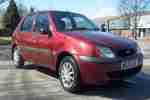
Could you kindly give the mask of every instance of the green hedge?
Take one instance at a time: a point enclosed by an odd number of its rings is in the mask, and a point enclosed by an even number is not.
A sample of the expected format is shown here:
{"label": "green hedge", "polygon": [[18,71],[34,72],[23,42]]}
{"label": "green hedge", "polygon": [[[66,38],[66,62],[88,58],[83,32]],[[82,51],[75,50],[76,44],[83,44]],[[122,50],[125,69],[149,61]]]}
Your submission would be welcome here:
{"label": "green hedge", "polygon": [[7,45],[11,44],[11,37],[0,37],[0,45]]}

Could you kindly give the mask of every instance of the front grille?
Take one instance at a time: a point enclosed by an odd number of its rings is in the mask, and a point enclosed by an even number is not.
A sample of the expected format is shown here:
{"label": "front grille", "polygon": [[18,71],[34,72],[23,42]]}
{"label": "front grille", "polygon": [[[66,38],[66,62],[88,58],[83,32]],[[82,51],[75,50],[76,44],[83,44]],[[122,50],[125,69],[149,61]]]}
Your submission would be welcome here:
{"label": "front grille", "polygon": [[132,48],[128,49],[126,49],[120,50],[118,52],[118,56],[123,57],[131,56],[135,54],[136,52],[136,50]]}
{"label": "front grille", "polygon": [[134,75],[140,71],[142,67],[142,64],[141,66],[131,69],[119,71],[112,72],[108,72],[107,75],[111,78],[124,78],[129,77]]}

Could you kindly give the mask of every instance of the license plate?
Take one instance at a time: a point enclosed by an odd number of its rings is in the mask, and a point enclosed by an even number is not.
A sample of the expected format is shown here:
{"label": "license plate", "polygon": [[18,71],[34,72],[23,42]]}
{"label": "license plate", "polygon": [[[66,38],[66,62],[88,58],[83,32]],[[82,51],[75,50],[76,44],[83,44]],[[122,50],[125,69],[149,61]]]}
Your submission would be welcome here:
{"label": "license plate", "polygon": [[122,62],[121,66],[121,70],[125,70],[135,68],[137,66],[138,60],[136,59],[130,59],[132,60],[127,60]]}

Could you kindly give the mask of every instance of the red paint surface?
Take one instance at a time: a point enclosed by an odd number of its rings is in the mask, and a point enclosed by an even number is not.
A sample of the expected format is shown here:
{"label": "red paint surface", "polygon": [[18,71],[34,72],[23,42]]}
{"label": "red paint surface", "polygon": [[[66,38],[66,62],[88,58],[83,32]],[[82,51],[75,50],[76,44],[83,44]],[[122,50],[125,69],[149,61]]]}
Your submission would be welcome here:
{"label": "red paint surface", "polygon": [[[32,59],[33,62],[40,64],[48,64],[50,69],[56,71],[56,64],[58,56],[63,52],[66,52],[73,56],[80,68],[81,77],[83,82],[88,83],[93,83],[95,84],[100,82],[104,82],[110,80],[112,80],[107,76],[107,72],[110,72],[114,70],[120,70],[120,63],[108,64],[107,63],[103,64],[98,64],[90,62],[84,62],[79,59],[80,56],[91,56],[96,57],[101,60],[100,55],[96,47],[96,45],[104,45],[110,47],[114,49],[120,48],[127,47],[130,45],[135,45],[135,43],[130,40],[124,39],[122,39],[118,37],[114,37],[111,35],[100,34],[102,33],[96,34],[96,32],[95,32],[89,37],[84,36],[83,33],[86,33],[86,31],[68,32],[58,32],[55,25],[54,18],[51,13],[52,12],[47,12],[45,13],[49,13],[49,19],[51,22],[51,27],[50,27],[52,34],[52,35],[49,39],[48,35],[42,35],[40,34],[36,36],[32,36],[32,32],[20,32],[20,27],[23,22],[24,18],[22,20],[14,32],[12,45],[14,46],[15,45],[35,48],[44,49],[42,48],[49,50],[49,52],[42,53],[40,52],[27,52],[26,50],[22,50],[22,55],[25,60]],[[47,57],[51,54],[51,58]]]}

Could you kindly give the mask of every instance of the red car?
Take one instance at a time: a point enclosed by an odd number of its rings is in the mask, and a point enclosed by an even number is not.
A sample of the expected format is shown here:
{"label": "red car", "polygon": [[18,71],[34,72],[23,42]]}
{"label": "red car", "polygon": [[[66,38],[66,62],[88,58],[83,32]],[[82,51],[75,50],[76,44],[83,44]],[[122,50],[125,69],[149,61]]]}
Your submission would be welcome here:
{"label": "red car", "polygon": [[143,55],[138,45],[133,41],[128,39],[115,36],[111,33],[101,32],[97,26],[90,20],[86,17],[80,14],[68,12],[58,11],[47,11],[43,12],[40,12],[32,14],[22,18],[16,29],[13,34],[12,39],[13,39],[12,46],[12,56],[14,63],[16,67],[20,67],[24,65],[25,61],[29,61],[34,64],[38,64],[48,68],[57,73],[60,80],[61,84],[65,90],[72,92],[77,91],[82,84],[95,84],[95,85],[108,83],[112,80],[122,80],[130,77],[136,74],[141,70],[143,63]]}

